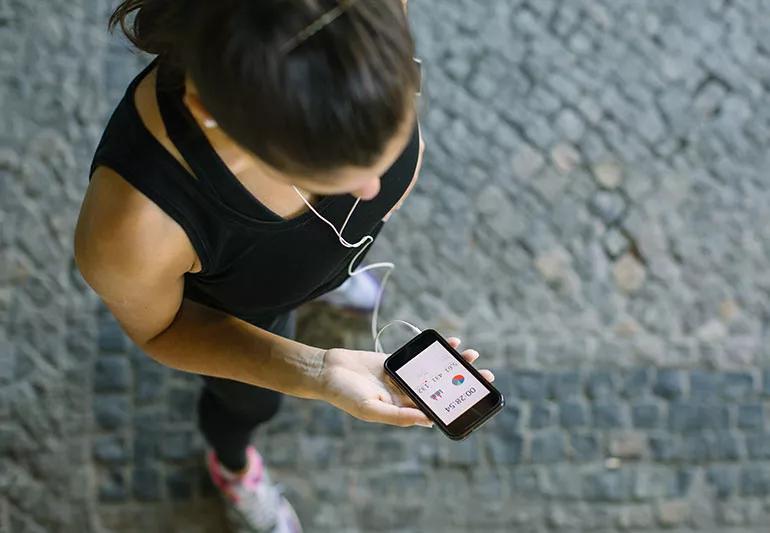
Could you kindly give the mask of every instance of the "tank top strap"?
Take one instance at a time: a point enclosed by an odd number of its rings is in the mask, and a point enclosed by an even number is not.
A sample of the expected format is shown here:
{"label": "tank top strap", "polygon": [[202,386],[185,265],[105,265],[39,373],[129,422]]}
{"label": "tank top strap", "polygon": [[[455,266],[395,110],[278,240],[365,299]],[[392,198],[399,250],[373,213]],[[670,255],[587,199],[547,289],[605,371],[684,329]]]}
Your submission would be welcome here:
{"label": "tank top strap", "polygon": [[168,136],[192,170],[196,178],[204,184],[219,201],[239,211],[263,220],[283,220],[256,200],[232,173],[213,148],[197,122],[183,102],[184,90],[184,74],[172,65],[161,62],[158,68],[157,99],[161,116],[166,128]]}
{"label": "tank top strap", "polygon": [[182,100],[184,92],[184,76],[171,66],[160,60],[156,75],[156,97],[161,117],[168,136],[192,170],[195,178],[215,195],[220,195],[211,178],[217,171],[221,171],[216,164],[204,155],[210,150],[210,146],[200,130],[192,115],[178,112],[175,103]]}
{"label": "tank top strap", "polygon": [[135,88],[156,63],[157,58],[145,68],[130,84],[121,101],[112,114],[93,156],[88,176],[89,181],[97,167],[103,166],[114,171],[157,205],[181,226],[188,236],[201,262],[204,274],[215,266],[217,253],[215,244],[221,232],[221,224],[207,199],[210,195],[203,184],[192,178],[189,173],[146,129],[134,104]]}

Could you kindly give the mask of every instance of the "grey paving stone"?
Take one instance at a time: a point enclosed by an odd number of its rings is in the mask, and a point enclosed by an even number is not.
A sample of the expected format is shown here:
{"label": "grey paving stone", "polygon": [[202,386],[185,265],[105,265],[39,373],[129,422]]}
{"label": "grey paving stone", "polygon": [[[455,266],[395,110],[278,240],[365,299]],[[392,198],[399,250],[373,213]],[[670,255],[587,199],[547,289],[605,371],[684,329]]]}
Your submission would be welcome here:
{"label": "grey paving stone", "polygon": [[658,465],[649,467],[641,467],[635,470],[633,493],[634,499],[641,501],[657,500],[681,496],[685,488],[685,483],[680,482],[678,471],[672,468],[662,468]]}
{"label": "grey paving stone", "polygon": [[626,201],[622,195],[614,191],[605,191],[601,190],[596,193],[592,202],[591,207],[593,211],[601,220],[607,224],[612,224],[617,222],[622,219],[626,209]]}
{"label": "grey paving stone", "polygon": [[700,370],[693,370],[690,374],[690,397],[705,400],[713,400],[718,397],[721,393],[723,374],[708,372]]}
{"label": "grey paving stone", "polygon": [[706,479],[715,487],[717,495],[720,499],[726,499],[736,494],[739,484],[739,474],[738,470],[735,466],[723,465],[714,465],[707,468]]}
{"label": "grey paving stone", "polygon": [[558,400],[569,399],[577,396],[581,394],[582,390],[580,373],[576,371],[566,371],[568,372],[553,373],[549,375],[549,388],[550,392],[549,396]]}
{"label": "grey paving stone", "polygon": [[163,458],[172,461],[181,461],[187,459],[196,453],[201,452],[194,445],[192,432],[188,431],[166,431],[161,440],[161,453]]}
{"label": "grey paving stone", "polygon": [[127,347],[127,340],[125,335],[116,320],[106,315],[102,315],[99,321],[98,338],[98,346],[101,351],[107,353],[124,353]]}
{"label": "grey paving stone", "polygon": [[597,459],[601,456],[602,450],[598,435],[586,432],[579,433],[571,433],[569,438],[570,442],[571,457],[577,461],[588,461]]}
{"label": "grey paving stone", "polygon": [[709,434],[691,434],[683,437],[682,444],[680,449],[681,459],[693,463],[704,463],[716,459],[718,455],[715,440],[713,436]]}
{"label": "grey paving stone", "polygon": [[94,383],[95,392],[123,392],[128,390],[131,380],[130,367],[126,358],[122,356],[104,356],[97,360],[95,368]]}
{"label": "grey paving stone", "polygon": [[631,410],[632,420],[634,427],[644,429],[653,429],[659,427],[662,419],[662,413],[659,405],[654,403],[640,403],[632,405]]}
{"label": "grey paving stone", "polygon": [[15,365],[15,347],[9,342],[0,338],[0,382],[6,383],[12,379],[14,375]]}
{"label": "grey paving stone", "polygon": [[655,394],[669,400],[681,398],[684,394],[685,390],[685,376],[682,371],[671,369],[660,369],[657,374],[657,379],[652,389]]}
{"label": "grey paving stone", "polygon": [[506,400],[506,404],[500,413],[488,423],[491,431],[505,436],[513,434],[519,431],[521,427],[522,405],[515,403],[515,400],[510,401]]}
{"label": "grey paving stone", "polygon": [[715,433],[714,457],[718,460],[729,461],[738,461],[744,458],[744,448],[741,437],[738,434],[727,431],[723,429]]}
{"label": "grey paving stone", "polygon": [[717,461],[736,461],[742,458],[742,447],[736,436],[725,432],[717,432],[716,434],[708,433],[686,435],[683,439],[682,453],[685,460],[695,463],[702,463],[714,460]]}
{"label": "grey paving stone", "polygon": [[539,112],[547,114],[555,113],[561,109],[562,103],[560,99],[550,91],[542,86],[538,85],[533,87],[529,95],[530,97],[530,108]]}
{"label": "grey paving stone", "polygon": [[766,496],[770,491],[770,469],[765,465],[754,465],[750,466],[745,466],[741,468],[740,479],[741,494],[744,496]]}
{"label": "grey paving stone", "polygon": [[687,432],[698,431],[704,429],[717,429],[729,427],[729,411],[725,405],[720,403],[713,403],[709,404],[697,402],[677,402],[669,404],[669,417],[668,421],[670,429],[677,432]]}
{"label": "grey paving stone", "polygon": [[132,479],[132,494],[138,501],[147,502],[152,502],[161,500],[162,496],[161,485],[161,475],[158,469],[154,467],[139,467],[134,469]]}
{"label": "grey paving stone", "polygon": [[612,502],[626,501],[630,497],[634,481],[633,471],[627,470],[598,470],[587,473],[583,476],[583,491],[585,499],[589,501]]}
{"label": "grey paving stone", "polygon": [[630,244],[629,241],[623,233],[616,228],[610,228],[603,238],[603,246],[609,256],[613,258],[617,258],[623,254],[628,250]]}
{"label": "grey paving stone", "polygon": [[163,436],[160,430],[145,429],[135,432],[133,445],[134,461],[140,466],[152,464],[156,459],[160,458],[163,440]]}
{"label": "grey paving stone", "polygon": [[666,125],[657,112],[653,109],[648,110],[640,116],[641,120],[638,125],[640,134],[648,143],[655,143],[661,139],[666,130]]}
{"label": "grey paving stone", "polygon": [[585,405],[581,402],[571,401],[573,402],[564,402],[559,404],[559,413],[561,425],[566,428],[573,428],[587,425],[588,421],[588,413]]}
{"label": "grey paving stone", "polygon": [[166,481],[166,488],[172,500],[181,501],[187,501],[192,498],[196,479],[196,472],[193,468],[187,467],[178,467],[167,470]]}
{"label": "grey paving stone", "polygon": [[760,403],[738,405],[738,416],[737,423],[739,428],[747,430],[763,430],[765,427],[765,419],[764,406]]}
{"label": "grey paving stone", "polygon": [[535,429],[540,429],[552,425],[555,419],[555,410],[554,406],[548,403],[533,403],[530,408],[529,421],[528,428]]}
{"label": "grey paving stone", "polygon": [[171,388],[168,393],[169,419],[172,421],[187,421],[195,419],[195,410],[197,405],[198,395],[198,390],[192,390],[185,388]]}
{"label": "grey paving stone", "polygon": [[453,465],[470,466],[478,465],[481,459],[481,451],[478,439],[473,436],[461,442],[452,443],[448,446],[442,449],[441,459],[444,463]]}
{"label": "grey paving stone", "polygon": [[115,435],[108,435],[106,436],[96,437],[94,441],[94,456],[98,461],[106,463],[125,463],[129,458],[128,444],[125,438]]}
{"label": "grey paving stone", "polygon": [[770,434],[763,432],[747,432],[746,437],[746,447],[749,458],[757,460],[758,459],[770,459]]}
{"label": "grey paving stone", "polygon": [[394,531],[403,530],[411,525],[415,523],[415,517],[419,517],[423,511],[424,507],[424,503],[417,501],[411,501],[402,506],[392,503],[382,503],[368,502],[356,510],[358,514],[358,523],[367,530],[378,530],[378,529]]}
{"label": "grey paving stone", "polygon": [[686,467],[684,468],[679,468],[676,473],[675,491],[673,495],[675,497],[684,498],[688,496],[697,476],[699,476],[699,471],[695,468]]}
{"label": "grey paving stone", "polygon": [[547,394],[546,378],[543,373],[532,371],[523,371],[516,373],[513,377],[513,393],[514,397],[529,400],[542,400],[546,398]]}
{"label": "grey paving stone", "polygon": [[112,469],[106,471],[102,476],[98,491],[98,497],[100,502],[117,503],[125,501],[128,495],[125,476],[124,472],[119,469]]}
{"label": "grey paving stone", "polygon": [[495,464],[516,464],[521,463],[524,443],[524,439],[522,435],[513,435],[506,439],[496,436],[491,436],[486,440],[491,460]]}
{"label": "grey paving stone", "polygon": [[154,365],[152,366],[142,366],[136,369],[134,394],[135,398],[138,403],[150,403],[159,401],[163,398],[166,392],[164,388],[166,373],[163,369]]}
{"label": "grey paving stone", "polygon": [[565,138],[573,142],[579,141],[582,137],[585,131],[585,126],[580,116],[571,109],[563,109],[558,115],[556,121],[556,126]]}
{"label": "grey paving stone", "polygon": [[[280,435],[270,435],[260,447],[260,452],[270,459],[271,464],[278,467],[297,468],[301,458],[301,445],[299,437],[282,434]],[[403,444],[398,441],[386,440],[381,447],[362,450],[360,446],[354,446],[352,442],[344,447],[345,452],[344,456],[346,464],[355,464],[366,461],[359,457],[365,452],[373,456],[379,451],[384,450],[388,452],[382,456],[381,460],[386,461],[395,456],[400,457]]]}
{"label": "grey paving stone", "polygon": [[762,373],[762,394],[765,396],[770,396],[770,369],[765,369]]}
{"label": "grey paving stone", "polygon": [[99,395],[94,402],[94,415],[98,425],[102,428],[109,430],[124,427],[128,424],[130,417],[130,405],[128,400],[125,396],[105,395]]}
{"label": "grey paving stone", "polygon": [[722,392],[725,398],[729,400],[746,399],[752,398],[756,393],[757,386],[754,374],[749,372],[731,372],[724,375],[722,386]]}
{"label": "grey paving stone", "polygon": [[631,369],[624,373],[621,389],[625,397],[636,398],[645,394],[650,391],[651,385],[654,378],[654,369],[648,367]]}
{"label": "grey paving stone", "polygon": [[564,459],[566,452],[565,440],[563,434],[557,430],[544,430],[546,431],[537,432],[532,436],[531,453],[531,459],[533,463],[551,463],[558,462]]}
{"label": "grey paving stone", "polygon": [[604,400],[609,399],[615,396],[617,391],[616,378],[612,373],[605,371],[596,371],[586,378],[586,393],[589,398],[595,400]]}
{"label": "grey paving stone", "polygon": [[338,464],[343,461],[340,456],[342,447],[340,442],[326,436],[307,436],[299,441],[300,460],[305,463],[311,465],[315,468],[322,469]]}
{"label": "grey paving stone", "polygon": [[649,437],[649,447],[651,454],[655,461],[664,462],[672,461],[680,459],[682,456],[681,444],[671,435],[666,435],[656,434]]}
{"label": "grey paving stone", "polygon": [[626,421],[622,406],[615,403],[596,403],[592,405],[592,419],[595,427],[601,429],[607,429],[620,428],[626,426]]}
{"label": "grey paving stone", "polygon": [[330,406],[321,404],[314,405],[311,411],[310,422],[306,427],[309,434],[314,435],[335,435],[341,438],[344,434],[344,420],[345,414],[338,409],[334,409]]}
{"label": "grey paving stone", "polygon": [[13,359],[13,374],[12,376],[14,380],[23,380],[28,379],[35,370],[36,364],[31,352],[19,351]]}

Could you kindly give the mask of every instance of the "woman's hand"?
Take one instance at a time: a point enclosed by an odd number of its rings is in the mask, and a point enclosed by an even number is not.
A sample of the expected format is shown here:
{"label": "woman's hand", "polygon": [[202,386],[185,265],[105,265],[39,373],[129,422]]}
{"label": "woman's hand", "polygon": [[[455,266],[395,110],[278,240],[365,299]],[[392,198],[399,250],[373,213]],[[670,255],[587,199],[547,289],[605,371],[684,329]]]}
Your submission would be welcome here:
{"label": "woman's hand", "polygon": [[[433,422],[421,411],[415,405],[409,397],[405,395],[384,371],[383,364],[389,354],[375,352],[340,349],[330,349],[325,352],[324,363],[320,378],[322,394],[320,398],[361,420],[405,427],[415,425],[432,426]],[[467,349],[460,353],[466,361],[472,363],[480,356],[476,350]],[[449,336],[447,340],[454,349],[458,348],[461,342],[459,338]],[[479,371],[487,381],[494,381],[494,375],[487,369]]]}

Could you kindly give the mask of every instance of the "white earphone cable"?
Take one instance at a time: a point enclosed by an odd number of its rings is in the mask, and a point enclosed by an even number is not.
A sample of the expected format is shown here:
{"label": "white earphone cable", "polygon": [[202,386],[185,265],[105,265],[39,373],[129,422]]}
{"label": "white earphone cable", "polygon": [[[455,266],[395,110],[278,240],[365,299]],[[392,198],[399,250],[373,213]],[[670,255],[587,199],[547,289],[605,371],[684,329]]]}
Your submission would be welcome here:
{"label": "white earphone cable", "polygon": [[384,352],[379,339],[380,334],[389,326],[396,321],[405,324],[418,334],[422,331],[415,326],[403,320],[394,320],[385,325],[378,333],[377,328],[377,324],[378,312],[382,295],[388,278],[395,265],[390,262],[384,262],[374,263],[358,269],[354,273],[351,268],[358,258],[375,239],[369,235],[364,236],[355,244],[350,243],[342,237],[342,233],[359,202],[360,198],[357,199],[347,216],[339,231],[334,226],[334,225],[322,216],[316,210],[304,197],[294,185],[294,189],[308,207],[324,222],[329,225],[338,237],[342,245],[349,248],[356,248],[363,245],[363,246],[348,265],[348,275],[353,276],[365,271],[376,268],[387,268],[382,280],[376,301],[372,319],[372,326],[371,330],[374,343],[374,350],[378,352]]}

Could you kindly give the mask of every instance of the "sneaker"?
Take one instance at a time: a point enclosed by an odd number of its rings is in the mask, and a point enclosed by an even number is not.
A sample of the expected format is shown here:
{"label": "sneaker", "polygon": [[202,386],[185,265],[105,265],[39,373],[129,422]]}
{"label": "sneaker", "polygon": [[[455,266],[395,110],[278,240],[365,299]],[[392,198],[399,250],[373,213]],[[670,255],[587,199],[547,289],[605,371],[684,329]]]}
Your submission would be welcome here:
{"label": "sneaker", "polygon": [[365,271],[353,276],[349,276],[339,287],[316,298],[315,301],[323,302],[336,307],[355,312],[362,313],[370,313],[374,311],[378,294],[380,290],[381,284],[377,277],[370,273],[370,271]]}
{"label": "sneaker", "polygon": [[207,467],[212,480],[225,501],[227,518],[234,533],[301,533],[302,529],[296,513],[291,505],[282,494],[283,486],[273,483],[260,455],[252,444],[247,449],[248,471],[242,475],[236,475],[220,464],[213,450],[207,452]]}

